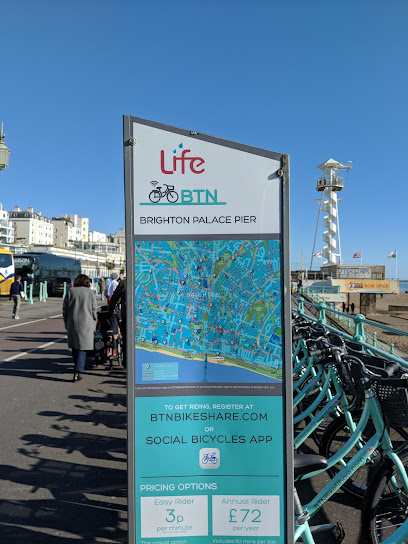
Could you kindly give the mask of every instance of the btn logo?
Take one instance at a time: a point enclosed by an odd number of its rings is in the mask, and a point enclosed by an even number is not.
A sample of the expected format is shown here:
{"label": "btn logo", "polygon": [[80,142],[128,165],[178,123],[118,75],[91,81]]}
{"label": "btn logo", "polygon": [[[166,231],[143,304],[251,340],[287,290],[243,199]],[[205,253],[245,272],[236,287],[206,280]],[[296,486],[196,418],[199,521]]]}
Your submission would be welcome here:
{"label": "btn logo", "polygon": [[[204,205],[225,205],[227,202],[219,202],[217,188],[212,191],[205,189],[182,189],[179,194],[176,190],[174,185],[171,185],[163,183],[163,187],[158,185],[159,181],[151,181],[150,183],[153,187],[148,196],[149,199],[152,204],[170,204],[195,205],[199,204]],[[148,203],[139,203],[145,205]]]}

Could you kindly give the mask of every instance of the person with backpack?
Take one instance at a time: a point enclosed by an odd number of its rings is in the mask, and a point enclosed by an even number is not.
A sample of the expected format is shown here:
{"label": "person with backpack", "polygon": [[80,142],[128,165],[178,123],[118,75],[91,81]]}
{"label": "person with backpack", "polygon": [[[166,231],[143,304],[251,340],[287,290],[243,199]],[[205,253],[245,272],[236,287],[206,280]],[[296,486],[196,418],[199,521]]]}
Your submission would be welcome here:
{"label": "person with backpack", "polygon": [[21,275],[15,276],[15,281],[11,284],[10,291],[10,295],[9,299],[14,301],[12,313],[12,319],[21,319],[18,315],[20,304],[21,298],[24,298],[22,294],[24,291],[23,285],[21,281]]}

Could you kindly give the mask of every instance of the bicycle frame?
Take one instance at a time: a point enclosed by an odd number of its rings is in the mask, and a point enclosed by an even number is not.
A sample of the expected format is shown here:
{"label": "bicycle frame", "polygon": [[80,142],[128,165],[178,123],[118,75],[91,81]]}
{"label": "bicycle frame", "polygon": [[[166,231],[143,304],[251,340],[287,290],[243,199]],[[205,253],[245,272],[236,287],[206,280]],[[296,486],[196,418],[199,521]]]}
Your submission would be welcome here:
{"label": "bicycle frame", "polygon": [[[316,513],[331,496],[342,486],[344,482],[356,472],[358,468],[366,464],[380,444],[384,456],[389,457],[395,465],[404,487],[408,491],[408,478],[403,465],[398,456],[393,450],[392,444],[388,433],[379,407],[372,391],[368,390],[366,393],[366,400],[361,417],[351,436],[344,446],[333,456],[328,461],[328,465],[326,469],[331,467],[340,462],[344,466],[325,487],[303,508],[312,516]],[[347,464],[343,461],[343,457],[348,454],[355,445],[361,440],[362,433],[371,418],[375,427],[375,433],[368,442],[360,446],[360,450]],[[301,478],[306,479],[325,471],[321,470],[310,473]]]}

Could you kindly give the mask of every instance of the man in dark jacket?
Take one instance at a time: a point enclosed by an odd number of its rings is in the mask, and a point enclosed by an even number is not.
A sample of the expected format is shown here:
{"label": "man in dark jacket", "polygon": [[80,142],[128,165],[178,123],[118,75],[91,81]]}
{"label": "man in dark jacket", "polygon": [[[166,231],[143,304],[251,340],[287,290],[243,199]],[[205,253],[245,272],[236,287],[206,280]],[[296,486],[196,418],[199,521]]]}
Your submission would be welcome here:
{"label": "man in dark jacket", "polygon": [[127,336],[126,331],[126,280],[122,277],[118,285],[112,295],[109,301],[109,312],[113,314],[116,304],[119,303],[121,312],[121,317],[122,321],[120,326],[123,342],[123,354],[122,363],[125,368],[127,363],[126,358],[126,340]]}
{"label": "man in dark jacket", "polygon": [[23,285],[21,282],[21,276],[17,275],[14,282],[11,284],[9,301],[13,299],[14,303],[13,307],[12,316],[13,319],[21,319],[18,315],[21,297],[21,293],[23,290]]}

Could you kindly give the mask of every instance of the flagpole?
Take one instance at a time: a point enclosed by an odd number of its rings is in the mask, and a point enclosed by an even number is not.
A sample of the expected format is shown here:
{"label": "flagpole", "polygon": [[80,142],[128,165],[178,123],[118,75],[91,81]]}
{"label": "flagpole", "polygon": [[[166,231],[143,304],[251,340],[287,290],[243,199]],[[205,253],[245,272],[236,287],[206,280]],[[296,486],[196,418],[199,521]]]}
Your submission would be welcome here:
{"label": "flagpole", "polygon": [[362,252],[360,252],[360,266],[362,266]]}
{"label": "flagpole", "polygon": [[398,279],[397,272],[397,249],[395,252],[395,279]]}

